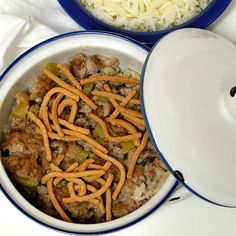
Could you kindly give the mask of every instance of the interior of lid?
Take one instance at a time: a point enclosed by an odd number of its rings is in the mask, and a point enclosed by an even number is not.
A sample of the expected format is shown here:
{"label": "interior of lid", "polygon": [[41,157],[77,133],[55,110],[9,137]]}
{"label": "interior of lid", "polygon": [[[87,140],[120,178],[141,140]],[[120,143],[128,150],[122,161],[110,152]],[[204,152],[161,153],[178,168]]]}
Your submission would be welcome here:
{"label": "interior of lid", "polygon": [[142,82],[142,95],[144,116],[155,146],[168,164],[172,171],[178,171],[182,173],[185,186],[203,198],[220,205],[236,207],[236,96],[234,97],[236,90],[236,73],[236,46],[223,38],[209,31],[197,29],[183,29],[170,34],[164,38],[154,47],[147,60],[144,68]]}

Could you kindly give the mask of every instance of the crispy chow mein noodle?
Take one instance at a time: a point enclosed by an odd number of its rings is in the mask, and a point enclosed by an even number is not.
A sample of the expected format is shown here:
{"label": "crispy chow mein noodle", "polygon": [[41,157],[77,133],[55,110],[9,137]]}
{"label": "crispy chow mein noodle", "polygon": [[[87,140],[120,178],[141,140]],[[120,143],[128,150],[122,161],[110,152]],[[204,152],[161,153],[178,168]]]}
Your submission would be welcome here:
{"label": "crispy chow mein noodle", "polygon": [[29,112],[28,111],[28,115],[33,122],[40,128],[43,138],[44,146],[46,154],[46,157],[48,161],[51,161],[52,157],[51,151],[48,138],[47,132],[45,127],[41,120],[37,118],[34,114],[35,113]]}
{"label": "crispy chow mein noodle", "polygon": [[[125,107],[132,99],[132,97],[134,97],[136,93],[136,91],[132,91],[128,96],[121,101],[120,106]],[[119,114],[119,112],[116,108],[115,110],[109,117],[109,119],[115,119]]]}
{"label": "crispy chow mein noodle", "polygon": [[134,117],[140,118],[142,119],[143,117],[141,113],[130,109],[125,108],[121,106],[120,106],[116,108],[122,115],[123,113],[125,117],[125,114],[127,114]]}
{"label": "crispy chow mein noodle", "polygon": [[71,112],[68,120],[70,123],[74,123],[77,113],[78,107],[76,101],[70,98],[65,98],[67,99],[63,99],[63,101],[59,104],[58,109],[58,116],[60,116],[62,112],[65,108],[65,107],[70,106],[71,108]]}
{"label": "crispy chow mein noodle", "polygon": [[[106,213],[106,220],[107,222],[112,220],[111,205],[112,203],[111,190],[109,187],[106,191],[106,205],[105,209]],[[96,181],[102,185],[105,185],[105,180],[101,179],[103,178],[98,178]]]}
{"label": "crispy chow mein noodle", "polygon": [[139,124],[134,121],[133,117],[129,118],[131,117],[125,116],[124,115],[124,119],[128,121],[134,125],[135,126],[142,131],[145,131],[146,129],[144,125],[143,124]]}
{"label": "crispy chow mein noodle", "polygon": [[94,159],[88,159],[84,161],[80,166],[75,169],[75,172],[79,171],[77,172],[85,171],[89,165],[93,163],[94,161]]}
{"label": "crispy chow mein noodle", "polygon": [[140,83],[140,81],[136,79],[131,79],[126,77],[114,76],[100,75],[102,76],[97,76],[91,77],[87,79],[82,79],[80,82],[81,86],[82,85],[89,83],[100,81],[110,81],[118,83],[132,84],[136,84],[139,85]]}
{"label": "crispy chow mein noodle", "polygon": [[[133,125],[126,121],[121,119],[109,119],[109,122],[113,125],[114,125],[125,128],[126,129],[127,129],[130,134],[134,134],[138,132],[137,131],[135,127]],[[135,139],[134,142],[135,146],[136,146],[140,145],[140,141],[139,139]]]}
{"label": "crispy chow mein noodle", "polygon": [[[92,95],[97,96],[105,97],[114,99],[119,101],[123,101],[125,98],[125,97],[111,92],[99,91],[92,91]],[[129,103],[130,102],[132,104],[138,105],[140,104],[140,100],[138,99],[130,99]]]}
{"label": "crispy chow mein noodle", "polygon": [[52,105],[51,117],[54,125],[59,136],[59,137],[63,138],[64,136],[64,134],[58,120],[58,115],[57,108],[58,110],[58,105],[64,96],[62,93],[59,93],[53,102]]}
{"label": "crispy chow mein noodle", "polygon": [[76,80],[74,76],[66,66],[62,64],[57,64],[57,66],[60,70],[70,81],[77,89],[82,90],[82,88],[78,80]]}
{"label": "crispy chow mein noodle", "polygon": [[116,159],[101,152],[100,150],[96,149],[93,148],[94,153],[104,159],[111,162],[112,163],[119,169],[120,173],[120,179],[114,192],[112,196],[114,200],[115,199],[116,199],[121,190],[123,185],[124,185],[126,175],[124,166],[118,161]]}
{"label": "crispy chow mein noodle", "polygon": [[68,216],[63,209],[59,204],[57,200],[53,191],[53,187],[52,184],[53,180],[51,179],[50,178],[47,182],[47,187],[49,195],[50,198],[52,202],[58,213],[59,213],[63,220],[68,221],[66,222],[71,222],[72,224],[72,221]]}
{"label": "crispy chow mein noodle", "polygon": [[[59,123],[69,129],[73,131],[75,131],[83,134],[88,135],[90,134],[90,130],[86,128],[84,128],[74,125],[74,124],[60,118],[58,118]],[[52,114],[49,113],[49,117],[52,121]]]}
{"label": "crispy chow mein noodle", "polygon": [[[112,104],[115,108],[119,106],[119,104],[115,99],[110,97],[111,98],[109,98]],[[110,92],[111,92],[111,90],[108,84],[105,84],[104,87],[105,91]]]}
{"label": "crispy chow mein noodle", "polygon": [[77,184],[76,186],[78,187],[74,189],[79,192],[78,195],[79,196],[83,196],[85,195],[87,190],[85,182],[81,179],[70,179],[72,182]]}
{"label": "crispy chow mein noodle", "polygon": [[61,172],[51,172],[47,174],[42,178],[41,183],[44,184],[46,183],[48,179],[58,177],[65,178],[63,179],[68,178],[74,178],[90,176],[102,174],[105,174],[105,171],[101,170],[87,170],[89,171],[75,172],[71,173]]}
{"label": "crispy chow mein noodle", "polygon": [[139,138],[143,135],[141,133],[137,133],[130,135],[115,137],[110,136],[109,131],[108,133],[108,129],[104,121],[100,118],[94,114],[93,113],[89,113],[88,115],[89,117],[100,125],[102,129],[106,140],[110,142],[116,142],[127,141]]}
{"label": "crispy chow mein noodle", "polygon": [[94,110],[96,110],[97,106],[84,94],[78,89],[68,84],[62,80],[54,74],[46,69],[44,69],[44,73],[52,80],[56,83],[63,88],[68,90],[77,95],[87,104]]}
{"label": "crispy chow mein noodle", "polygon": [[[74,163],[65,170],[65,172],[69,173],[74,171],[74,168],[75,170],[78,166],[78,163],[76,162]],[[57,177],[59,178],[55,178],[53,182],[55,186],[60,183],[63,179],[64,178]]]}
{"label": "crispy chow mein noodle", "polygon": [[[103,197],[99,196],[97,197],[99,201],[98,206],[101,214],[105,214],[105,210],[102,198]],[[90,185],[86,184],[88,185],[86,185],[88,190],[93,193],[97,192],[97,190],[94,186]]]}
{"label": "crispy chow mein noodle", "polygon": [[40,108],[39,117],[42,118],[42,112],[43,108],[47,106],[52,96],[56,93],[61,93],[70,98],[76,101],[77,103],[79,98],[77,95],[76,95],[61,87],[55,87],[53,88],[47,92],[47,93],[44,98]]}
{"label": "crispy chow mein noodle", "polygon": [[[56,160],[54,162],[55,165],[58,166],[59,166],[65,157],[66,156],[62,153],[59,153]],[[52,162],[52,164],[53,164],[53,163]]]}
{"label": "crispy chow mein noodle", "polygon": [[133,174],[135,166],[136,163],[138,158],[139,158],[139,156],[146,146],[148,141],[148,135],[146,131],[141,142],[141,144],[136,150],[134,154],[131,159],[130,165],[127,173],[127,178],[131,178]]}

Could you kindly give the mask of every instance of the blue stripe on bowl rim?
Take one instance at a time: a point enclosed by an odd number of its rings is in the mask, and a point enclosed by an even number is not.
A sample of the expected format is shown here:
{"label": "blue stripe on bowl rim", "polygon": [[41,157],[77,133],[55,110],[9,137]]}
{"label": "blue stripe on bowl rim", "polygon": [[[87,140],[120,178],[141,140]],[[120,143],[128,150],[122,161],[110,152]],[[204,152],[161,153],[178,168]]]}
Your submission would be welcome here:
{"label": "blue stripe on bowl rim", "polygon": [[87,30],[103,30],[112,32],[117,33],[131,37],[143,43],[148,45],[152,45],[156,43],[156,41],[168,33],[181,28],[206,28],[210,25],[224,12],[231,2],[233,0],[214,0],[200,13],[188,21],[175,27],[163,30],[151,32],[139,32],[126,30],[117,28],[106,23],[102,21],[95,17],[84,8],[79,2],[79,0],[57,0],[67,14],[77,23]]}
{"label": "blue stripe on bowl rim", "polygon": [[194,190],[193,187],[189,186],[186,182],[180,180],[178,176],[176,175],[175,171],[168,162],[167,158],[163,155],[161,150],[158,144],[158,141],[156,142],[149,123],[144,103],[144,85],[145,73],[149,59],[152,53],[156,46],[160,41],[164,39],[164,37],[161,39],[153,46],[148,55],[143,66],[141,77],[140,86],[140,95],[141,105],[141,109],[143,116],[146,128],[149,135],[149,137],[151,141],[154,146],[155,150],[162,161],[171,173],[180,183],[182,185],[187,189],[193,194],[201,199],[218,206],[230,208],[236,208],[236,206],[229,206],[220,204],[209,199],[203,196],[199,193]]}
{"label": "blue stripe on bowl rim", "polygon": [[[14,201],[11,197],[6,191],[0,184],[0,189],[11,203],[20,211],[29,218],[34,221],[48,228],[58,231],[70,234],[87,235],[98,235],[110,233],[120,230],[124,229],[137,223],[144,219],[151,214],[157,210],[163,203],[167,201],[174,192],[179,184],[176,180],[173,185],[166,195],[161,199],[159,203],[150,210],[143,215],[133,221],[113,229],[96,232],[87,232],[71,231],[63,230],[45,223],[39,220],[31,215]],[[29,49],[14,60],[7,68],[0,77],[0,81],[5,77],[10,70],[14,69],[14,66],[30,53],[41,47],[54,41],[69,37],[80,35],[87,35],[96,34],[100,35],[111,36],[124,40],[142,48],[148,52],[149,48],[143,45],[139,42],[125,36],[120,35],[116,33],[112,33],[104,31],[98,31],[92,30],[94,31],[79,31],[71,32],[59,35],[48,39],[36,45]]]}

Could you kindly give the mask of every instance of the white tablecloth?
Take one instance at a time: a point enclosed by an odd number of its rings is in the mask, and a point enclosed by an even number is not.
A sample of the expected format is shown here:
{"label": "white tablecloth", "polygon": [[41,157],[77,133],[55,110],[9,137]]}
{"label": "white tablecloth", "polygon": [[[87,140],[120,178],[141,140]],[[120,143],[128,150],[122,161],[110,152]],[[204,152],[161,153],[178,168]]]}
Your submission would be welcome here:
{"label": "white tablecloth", "polygon": [[[0,0],[0,74],[14,58],[32,46],[46,39],[59,33],[63,33],[82,29],[64,13],[56,0]],[[168,205],[162,207],[147,219],[136,225],[123,231],[111,235],[118,235],[141,236],[145,235],[154,236],[158,235],[161,236],[212,236],[232,236],[236,235],[236,209],[231,209],[219,207],[205,202],[192,195],[190,198],[180,202]],[[4,195],[0,192],[0,235],[5,236],[14,236],[19,235],[30,236],[32,235],[37,236],[48,235],[46,236],[60,235],[60,233],[47,229],[37,224],[29,219],[21,213],[6,199]],[[236,1],[234,0],[231,6],[226,12],[210,29],[221,34],[232,41],[236,43]]]}

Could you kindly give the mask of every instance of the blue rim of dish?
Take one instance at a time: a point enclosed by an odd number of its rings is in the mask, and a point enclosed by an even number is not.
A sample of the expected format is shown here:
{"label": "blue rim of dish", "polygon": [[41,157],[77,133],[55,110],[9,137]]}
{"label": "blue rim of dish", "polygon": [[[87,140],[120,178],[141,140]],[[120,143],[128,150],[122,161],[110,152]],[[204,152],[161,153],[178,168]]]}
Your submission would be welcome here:
{"label": "blue rim of dish", "polygon": [[84,28],[88,30],[93,30],[91,29],[100,30],[111,31],[117,33],[126,35],[140,41],[140,42],[148,44],[153,44],[160,38],[166,34],[172,31],[182,28],[206,28],[216,20],[225,10],[231,2],[233,0],[214,0],[200,13],[188,21],[175,27],[163,30],[151,32],[139,32],[126,30],[117,28],[106,23],[102,21],[95,17],[90,13],[76,0],[57,0],[66,13],[76,22]]}
{"label": "blue rim of dish", "polygon": [[150,51],[144,63],[141,76],[140,87],[140,95],[141,105],[141,109],[143,116],[146,128],[149,135],[149,137],[151,141],[154,146],[155,150],[162,161],[174,177],[187,189],[193,194],[200,198],[202,198],[201,199],[218,206],[230,208],[236,208],[236,206],[229,206],[220,204],[209,199],[208,199],[197,192],[191,187],[183,181],[176,175],[175,171],[168,162],[167,160],[162,153],[162,152],[158,144],[158,141],[155,141],[153,133],[152,133],[150,125],[148,119],[144,103],[144,81],[145,73],[149,59],[153,51],[156,46],[163,38],[156,42],[156,43]]}
{"label": "blue rim of dish", "polygon": [[[54,229],[54,230],[62,232],[71,234],[88,235],[97,235],[111,233],[120,230],[124,229],[137,223],[144,219],[151,214],[157,210],[163,203],[167,201],[174,192],[179,184],[176,180],[173,185],[164,197],[160,201],[157,205],[156,205],[150,210],[133,221],[113,229],[106,230],[97,232],[87,232],[71,231],[60,229],[45,223],[32,216],[16,203],[6,191],[0,184],[0,189],[11,203],[21,212],[32,220],[48,228]],[[98,31],[92,30],[94,31],[81,31],[71,32],[59,35],[48,39],[32,47],[22,54],[11,63],[3,73],[0,77],[0,82],[4,78],[11,69],[26,56],[40,47],[52,42],[68,37],[80,35],[85,35],[96,34],[115,37],[124,40],[142,48],[146,51],[150,51],[147,47],[143,45],[139,42],[122,35],[117,34],[103,31]]]}

